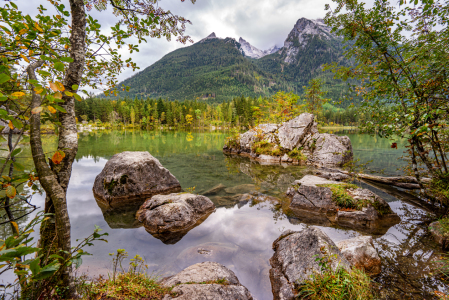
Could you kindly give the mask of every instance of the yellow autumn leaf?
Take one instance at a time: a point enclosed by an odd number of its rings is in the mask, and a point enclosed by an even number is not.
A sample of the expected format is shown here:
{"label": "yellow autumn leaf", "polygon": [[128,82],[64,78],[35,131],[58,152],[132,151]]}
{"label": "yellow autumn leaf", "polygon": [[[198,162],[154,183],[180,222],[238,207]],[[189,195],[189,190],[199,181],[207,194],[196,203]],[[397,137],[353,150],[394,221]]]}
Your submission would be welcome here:
{"label": "yellow autumn leaf", "polygon": [[35,88],[34,91],[38,94],[42,93],[44,90],[43,88]]}
{"label": "yellow autumn leaf", "polygon": [[15,92],[10,95],[16,97],[21,97],[25,95],[25,93],[23,92]]}
{"label": "yellow autumn leaf", "polygon": [[25,29],[21,29],[19,32],[20,35],[22,35],[27,32],[27,29],[23,28]]}
{"label": "yellow autumn leaf", "polygon": [[14,128],[14,126],[11,120],[10,119],[8,125],[11,130],[15,129]]}
{"label": "yellow autumn leaf", "polygon": [[61,91],[61,92],[65,90],[65,89],[64,85],[60,82],[55,82],[56,85],[59,91]]}
{"label": "yellow autumn leaf", "polygon": [[35,22],[35,28],[41,32],[43,32],[42,28],[41,28],[37,22]]}
{"label": "yellow autumn leaf", "polygon": [[16,230],[16,232],[19,232],[19,228],[16,222],[12,221],[11,222],[11,223]]}
{"label": "yellow autumn leaf", "polygon": [[14,186],[9,185],[6,189],[6,196],[12,199],[13,198],[16,196],[16,190]]}
{"label": "yellow autumn leaf", "polygon": [[60,92],[56,92],[58,93],[55,93],[54,97],[60,99],[62,99],[62,94]]}
{"label": "yellow autumn leaf", "polygon": [[30,62],[28,58],[22,54],[19,55],[25,60],[25,61],[29,63]]}
{"label": "yellow autumn leaf", "polygon": [[55,112],[56,114],[56,109],[51,106],[48,106],[49,111],[54,114]]}
{"label": "yellow autumn leaf", "polygon": [[68,91],[63,92],[68,96],[70,97],[74,96],[72,95],[74,94]]}
{"label": "yellow autumn leaf", "polygon": [[58,91],[58,88],[56,84],[52,82],[48,83],[50,84],[50,88],[54,91]]}

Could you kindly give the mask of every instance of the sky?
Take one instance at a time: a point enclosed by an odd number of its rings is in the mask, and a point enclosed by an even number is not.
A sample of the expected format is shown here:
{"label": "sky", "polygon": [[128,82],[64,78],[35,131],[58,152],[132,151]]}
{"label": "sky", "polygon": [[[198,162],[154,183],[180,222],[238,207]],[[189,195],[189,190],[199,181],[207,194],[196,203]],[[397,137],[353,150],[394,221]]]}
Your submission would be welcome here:
{"label": "sky", "polygon": [[[284,41],[298,19],[304,17],[309,19],[324,18],[326,12],[324,8],[326,3],[331,3],[331,0],[197,0],[194,5],[188,0],[184,2],[180,0],[160,0],[158,6],[170,10],[175,14],[182,16],[191,21],[192,25],[187,25],[186,34],[191,36],[195,43],[214,31],[219,38],[232,37],[238,40],[240,36],[257,48],[265,50],[275,45],[282,46]],[[132,54],[132,58],[142,70],[159,60],[165,55],[179,48],[188,46],[175,41],[168,42],[164,39],[148,39],[148,44],[140,44],[140,52]],[[32,16],[37,15],[37,6],[42,3],[46,7],[50,7],[47,0],[15,0],[15,2],[23,12]],[[110,11],[97,12],[91,11],[92,16],[100,21],[103,29],[114,25],[115,18]],[[131,69],[120,74],[119,81],[123,80],[133,75]],[[68,0],[61,0],[65,5],[69,7]],[[126,58],[130,55],[124,52],[123,54]]]}

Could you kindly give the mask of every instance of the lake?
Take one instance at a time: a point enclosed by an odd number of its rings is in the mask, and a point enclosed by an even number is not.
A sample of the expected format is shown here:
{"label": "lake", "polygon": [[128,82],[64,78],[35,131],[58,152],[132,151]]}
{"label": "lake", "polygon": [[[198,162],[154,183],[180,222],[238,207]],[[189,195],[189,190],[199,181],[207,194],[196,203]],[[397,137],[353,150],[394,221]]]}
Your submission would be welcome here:
{"label": "lake", "polygon": [[[96,224],[109,234],[107,243],[99,242],[86,250],[94,255],[83,258],[84,262],[78,273],[88,272],[91,276],[106,274],[111,267],[111,258],[108,254],[120,248],[126,249],[131,257],[138,253],[145,258],[151,272],[156,276],[171,275],[194,263],[209,260],[221,263],[234,271],[242,284],[248,288],[255,298],[262,300],[272,299],[271,287],[269,277],[269,259],[273,254],[272,243],[285,229],[300,230],[310,226],[291,216],[287,216],[269,203],[239,205],[232,200],[233,195],[256,191],[282,198],[287,188],[293,181],[313,172],[313,168],[306,166],[267,166],[252,162],[246,158],[231,158],[221,152],[227,134],[220,132],[197,132],[98,131],[79,133],[79,149],[68,190],[68,206],[72,229],[72,244],[92,233]],[[132,207],[115,211],[102,211],[92,193],[93,180],[99,174],[109,158],[123,151],[147,151],[157,158],[180,182],[183,189],[189,189],[200,194],[220,184],[226,186],[219,193],[208,196],[218,208],[204,222],[190,231],[175,244],[167,244],[149,234],[134,218],[136,210]],[[402,222],[390,228],[385,234],[374,236],[376,247],[382,259],[382,273],[374,279],[381,287],[385,297],[412,299],[431,299],[434,291],[447,291],[448,287],[436,274],[432,265],[441,255],[426,229],[427,211],[415,205],[416,198],[385,186],[374,187],[363,183],[357,183],[362,186],[371,189],[388,202],[392,208],[402,218]],[[399,175],[406,162],[401,159],[404,149],[402,141],[397,141],[399,150],[391,148],[391,141],[353,132],[335,132],[348,135],[352,143],[355,159],[360,159],[361,164],[372,160],[367,170],[382,171],[387,175]],[[321,227],[335,242],[360,235],[357,231],[328,227]],[[45,151],[50,153],[55,149],[57,140],[55,136],[43,136]],[[33,199],[34,204],[43,207],[43,196],[36,195]],[[23,144],[21,156],[29,158],[29,147]],[[198,248],[213,250],[207,255],[198,254]],[[26,165],[32,164],[30,158]]]}

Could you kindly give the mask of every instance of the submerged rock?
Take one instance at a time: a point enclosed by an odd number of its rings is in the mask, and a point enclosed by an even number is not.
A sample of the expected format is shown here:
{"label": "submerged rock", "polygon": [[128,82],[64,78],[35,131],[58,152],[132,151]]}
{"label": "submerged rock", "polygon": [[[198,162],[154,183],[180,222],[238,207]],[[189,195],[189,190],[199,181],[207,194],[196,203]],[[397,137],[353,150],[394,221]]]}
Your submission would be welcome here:
{"label": "submerged rock", "polygon": [[193,246],[183,250],[178,256],[175,262],[176,267],[184,268],[190,265],[201,262],[208,261],[212,261],[224,263],[226,262],[230,262],[231,260],[236,254],[239,249],[235,244],[229,243],[208,242],[197,246]]}
{"label": "submerged rock", "polygon": [[353,156],[351,142],[347,136],[339,136],[331,134],[320,134],[317,128],[317,124],[314,120],[314,114],[304,113],[297,117],[281,124],[262,124],[242,134],[237,139],[230,139],[222,150],[226,153],[236,154],[246,156],[265,164],[270,164],[290,163],[297,164],[302,162],[319,166],[340,166],[351,160]]}
{"label": "submerged rock", "polygon": [[185,193],[177,193],[179,194],[160,195],[156,195],[146,201],[137,212],[137,219],[142,222],[146,230],[154,236],[160,239],[167,244],[172,244],[178,241],[190,230],[204,221],[214,210],[215,206],[211,200],[204,196]]}
{"label": "submerged rock", "polygon": [[297,296],[295,290],[305,280],[309,279],[314,272],[321,273],[322,269],[316,258],[330,257],[335,255],[335,258],[331,260],[328,267],[334,270],[340,267],[344,268],[349,271],[351,266],[335,244],[321,229],[314,227],[310,227],[300,232],[290,231],[283,232],[280,237],[273,242],[273,249],[275,252],[270,261],[271,266],[270,273],[270,279],[272,286],[273,300],[293,300]]}
{"label": "submerged rock", "polygon": [[219,184],[208,190],[202,193],[204,196],[213,195],[217,194],[218,193],[222,190],[226,188],[226,186],[224,186],[224,185],[220,183],[221,184]]}
{"label": "submerged rock", "polygon": [[213,262],[203,262],[188,267],[182,271],[175,275],[164,279],[160,282],[162,286],[173,287],[170,294],[165,295],[164,300],[178,299],[179,300],[201,300],[205,299],[228,300],[252,300],[253,298],[247,288],[241,285],[234,272],[219,263]]}
{"label": "submerged rock", "polygon": [[179,181],[155,158],[148,152],[138,152],[126,151],[115,155],[106,163],[104,168],[101,172],[95,179],[93,190],[94,196],[100,201],[104,202],[110,206],[120,206],[139,201],[143,202],[147,198],[157,194],[166,194],[174,192],[179,192],[181,188]]}
{"label": "submerged rock", "polygon": [[439,221],[435,221],[429,225],[429,230],[434,239],[436,243],[440,244],[442,247],[444,251],[449,250],[449,236],[443,229]]}
{"label": "submerged rock", "polygon": [[267,195],[262,193],[258,193],[254,192],[255,193],[248,193],[240,195],[238,199],[239,203],[239,207],[241,207],[248,203],[252,204],[252,205],[260,203],[268,203],[274,205],[279,205],[280,203],[280,199],[272,196]]}
{"label": "submerged rock", "polygon": [[[369,190],[360,188],[340,182],[332,181],[320,177],[307,175],[300,180],[294,182],[292,186],[288,189],[286,194],[291,200],[289,207],[295,216],[306,221],[312,220],[314,224],[321,224],[325,225],[330,224],[359,230],[365,232],[376,234],[383,234],[392,226],[400,222],[399,216],[393,212],[387,202]],[[338,200],[342,195],[332,193],[332,187],[338,187],[338,184],[342,186],[338,193],[344,193],[345,199]],[[350,205],[342,206],[342,203],[347,202],[348,196],[351,200]]]}
{"label": "submerged rock", "polygon": [[360,236],[358,237],[341,241],[337,243],[337,246],[340,250],[343,256],[356,268],[364,270],[368,275],[378,275],[381,271],[381,260],[373,244],[373,240],[371,236]]}

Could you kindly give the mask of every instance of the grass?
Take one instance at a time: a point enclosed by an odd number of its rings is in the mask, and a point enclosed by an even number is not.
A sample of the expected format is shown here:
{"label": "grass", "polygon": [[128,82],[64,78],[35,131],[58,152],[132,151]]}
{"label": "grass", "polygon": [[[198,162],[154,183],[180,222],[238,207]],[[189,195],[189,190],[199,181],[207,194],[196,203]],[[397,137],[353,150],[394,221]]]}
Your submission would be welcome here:
{"label": "grass", "polygon": [[263,141],[255,142],[253,145],[251,151],[259,155],[264,155],[279,156],[283,155],[283,153],[279,147],[279,146],[273,143],[271,143],[265,140],[261,140]]}
{"label": "grass", "polygon": [[161,299],[166,294],[170,294],[171,288],[162,287],[158,283],[156,279],[151,277],[144,273],[123,272],[117,274],[115,281],[111,278],[106,278],[100,277],[89,283],[84,283],[81,288],[81,295],[82,299],[109,299],[124,300],[147,299],[145,300]]}
{"label": "grass", "polygon": [[172,287],[163,287],[158,282],[158,278],[147,274],[148,267],[145,263],[144,259],[139,255],[134,256],[130,261],[128,270],[125,271],[122,267],[123,260],[128,257],[128,253],[123,249],[118,249],[116,253],[109,254],[113,257],[113,272],[106,278],[101,276],[88,283],[85,278],[81,278],[76,286],[81,299],[89,300],[93,299],[124,300],[135,300],[140,299],[151,300],[162,299],[167,294],[171,294]]}
{"label": "grass", "polygon": [[327,270],[321,274],[317,272],[311,275],[310,279],[306,280],[299,288],[298,299],[315,300],[365,300],[376,299],[371,283],[371,279],[361,270],[355,268],[348,272],[344,268],[340,268],[335,271]]}
{"label": "grass", "polygon": [[300,161],[306,161],[307,159],[307,158],[300,150],[295,148],[287,154],[290,158]]}

